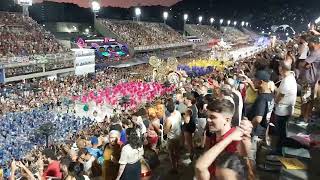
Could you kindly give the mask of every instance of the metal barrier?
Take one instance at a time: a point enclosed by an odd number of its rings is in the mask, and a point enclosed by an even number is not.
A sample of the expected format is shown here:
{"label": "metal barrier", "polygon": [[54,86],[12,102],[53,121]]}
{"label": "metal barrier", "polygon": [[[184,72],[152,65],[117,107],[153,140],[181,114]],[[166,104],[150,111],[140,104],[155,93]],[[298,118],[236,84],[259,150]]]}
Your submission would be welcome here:
{"label": "metal barrier", "polygon": [[161,49],[165,49],[177,47],[187,46],[191,46],[195,43],[189,42],[182,42],[180,43],[175,43],[160,45],[143,46],[135,47],[134,50],[137,51],[147,51]]}
{"label": "metal barrier", "polygon": [[55,61],[62,61],[67,60],[71,58],[75,58],[75,56],[74,52],[70,51],[72,52],[58,53],[54,54],[38,55],[26,56],[8,57],[4,57],[0,58],[0,64],[4,66],[8,66],[17,65],[21,63],[28,63],[45,63]]}

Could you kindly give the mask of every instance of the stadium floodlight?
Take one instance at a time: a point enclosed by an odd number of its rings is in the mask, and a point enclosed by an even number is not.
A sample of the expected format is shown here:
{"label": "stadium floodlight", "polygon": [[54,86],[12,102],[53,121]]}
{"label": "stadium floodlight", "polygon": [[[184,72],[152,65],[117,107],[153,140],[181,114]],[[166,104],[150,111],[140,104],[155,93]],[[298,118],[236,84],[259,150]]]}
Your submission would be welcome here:
{"label": "stadium floodlight", "polygon": [[188,14],[184,14],[183,18],[184,20],[183,32],[183,36],[187,35],[186,34],[185,28],[187,20],[188,20]]}
{"label": "stadium floodlight", "polygon": [[249,24],[248,22],[244,23],[246,24],[246,28]]}
{"label": "stadium floodlight", "polygon": [[91,1],[93,2],[91,3],[93,12],[95,12],[95,13],[99,11],[101,7],[100,6],[99,2],[95,1]]}
{"label": "stadium floodlight", "polygon": [[164,11],[166,12],[163,12],[163,16],[164,20],[167,20],[168,16],[168,12]]}
{"label": "stadium floodlight", "polygon": [[236,26],[237,25],[237,21],[234,21],[233,25]]}
{"label": "stadium floodlight", "polygon": [[244,26],[245,24],[245,22],[243,20],[241,23],[241,26]]}
{"label": "stadium floodlight", "polygon": [[228,27],[230,25],[231,21],[229,19],[227,22]]}
{"label": "stadium floodlight", "polygon": [[166,24],[166,20],[168,19],[168,15],[169,15],[167,11],[165,11],[164,10],[163,15],[164,24]]}
{"label": "stadium floodlight", "polygon": [[316,19],[315,22],[317,25],[320,21],[320,17]]}
{"label": "stadium floodlight", "polygon": [[184,17],[184,21],[187,21],[188,19],[188,14],[184,14],[183,19]]}
{"label": "stadium floodlight", "polygon": [[140,19],[141,13],[141,10],[138,6],[136,9],[135,7],[135,13],[136,19],[139,23]]}
{"label": "stadium floodlight", "polygon": [[138,6],[136,9],[135,7],[135,14],[138,18],[141,14],[141,10]]}
{"label": "stadium floodlight", "polygon": [[210,20],[210,24],[212,25],[215,20],[215,19],[211,17]]}
{"label": "stadium floodlight", "polygon": [[224,20],[222,19],[220,19],[220,26],[222,24]]}
{"label": "stadium floodlight", "polygon": [[198,19],[199,21],[199,23],[200,25],[203,19],[202,15],[201,17],[200,15]]}

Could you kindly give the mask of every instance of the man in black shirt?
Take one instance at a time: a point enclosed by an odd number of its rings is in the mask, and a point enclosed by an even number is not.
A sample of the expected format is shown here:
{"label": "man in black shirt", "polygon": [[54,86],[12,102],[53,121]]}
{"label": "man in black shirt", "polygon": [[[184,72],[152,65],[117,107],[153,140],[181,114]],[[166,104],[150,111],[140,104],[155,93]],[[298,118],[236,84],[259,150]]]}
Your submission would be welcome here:
{"label": "man in black shirt", "polygon": [[274,98],[271,90],[269,80],[270,82],[270,74],[266,71],[262,70],[257,72],[255,78],[254,82],[255,88],[256,88],[260,91],[259,92],[258,96],[253,105],[251,110],[248,115],[248,119],[252,122],[254,128],[253,135],[255,136],[264,137],[266,129],[270,120],[271,115],[274,105]]}

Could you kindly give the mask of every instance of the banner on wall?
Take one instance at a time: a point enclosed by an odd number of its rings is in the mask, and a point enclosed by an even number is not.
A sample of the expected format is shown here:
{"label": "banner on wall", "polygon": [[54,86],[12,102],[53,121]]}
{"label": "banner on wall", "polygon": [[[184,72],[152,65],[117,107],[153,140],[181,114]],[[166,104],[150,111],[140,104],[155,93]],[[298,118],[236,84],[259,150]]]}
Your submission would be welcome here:
{"label": "banner on wall", "polygon": [[76,57],[75,58],[74,65],[75,63],[75,74],[78,75],[83,75],[96,72],[95,71],[95,54],[93,49],[72,49],[73,53],[74,52]]}

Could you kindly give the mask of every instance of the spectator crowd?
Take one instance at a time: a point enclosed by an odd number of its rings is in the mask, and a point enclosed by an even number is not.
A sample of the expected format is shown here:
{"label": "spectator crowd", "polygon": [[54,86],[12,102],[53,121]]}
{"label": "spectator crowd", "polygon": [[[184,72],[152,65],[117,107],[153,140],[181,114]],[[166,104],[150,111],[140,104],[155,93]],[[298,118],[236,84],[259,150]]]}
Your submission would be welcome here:
{"label": "spectator crowd", "polygon": [[18,13],[0,12],[0,58],[6,57],[25,56],[55,53],[64,52],[66,49],[62,47],[54,37],[53,35],[48,32],[41,26],[39,24],[29,17],[26,17]]}
{"label": "spectator crowd", "polygon": [[212,26],[204,25],[185,25],[192,30],[191,31],[195,32],[193,33],[200,37],[207,41],[209,41],[215,38],[216,39],[221,39],[219,38],[223,35],[222,34],[219,30]]}
{"label": "spectator crowd", "polygon": [[[267,146],[270,155],[282,156],[281,150],[291,142],[286,133],[287,124],[293,120],[298,93],[301,98],[301,116],[295,120],[311,124],[320,124],[319,110],[320,84],[320,37],[314,29],[308,34],[302,35],[290,43],[274,47],[236,62],[233,66],[216,69],[198,77],[188,78],[180,84],[175,84],[174,92],[163,95],[133,111],[121,108],[114,109],[112,116],[106,116],[102,122],[97,122],[94,118],[78,117],[73,108],[72,96],[78,96],[90,91],[96,91],[125,82],[151,82],[152,67],[146,64],[120,69],[108,68],[94,74],[81,77],[69,76],[53,80],[34,80],[1,87],[0,154],[0,178],[17,179],[103,179],[130,180],[151,179],[158,175],[154,172],[162,162],[159,158],[163,152],[170,158],[170,175],[181,174],[182,158],[194,163],[194,178],[206,180],[214,179],[255,180],[259,175],[255,170],[265,164],[259,153],[262,142]],[[100,20],[108,27],[136,46],[140,46],[173,42],[181,42],[182,38],[162,24],[129,22],[120,22],[105,20]],[[242,33],[227,27],[225,32],[233,37],[243,37]],[[130,101],[130,97],[122,97],[122,105]],[[180,59],[178,63],[185,64],[191,59]],[[60,114],[58,110],[67,108],[67,113]],[[171,85],[166,82],[162,82],[165,87]],[[87,111],[89,107],[85,105],[82,110]],[[98,114],[94,111],[93,116]]]}
{"label": "spectator crowd", "polygon": [[158,23],[141,22],[123,21],[110,20],[102,19],[98,20],[108,29],[115,34],[122,38],[123,41],[126,42],[135,47],[143,46],[158,45],[170,44],[175,43],[184,42],[183,37],[177,32],[172,29],[168,26],[164,24]]}
{"label": "spectator crowd", "polygon": [[223,37],[225,41],[230,42],[236,43],[237,41],[241,41],[249,38],[250,37],[238,29],[233,27],[227,26],[229,27],[221,27],[221,31],[223,32]]}

